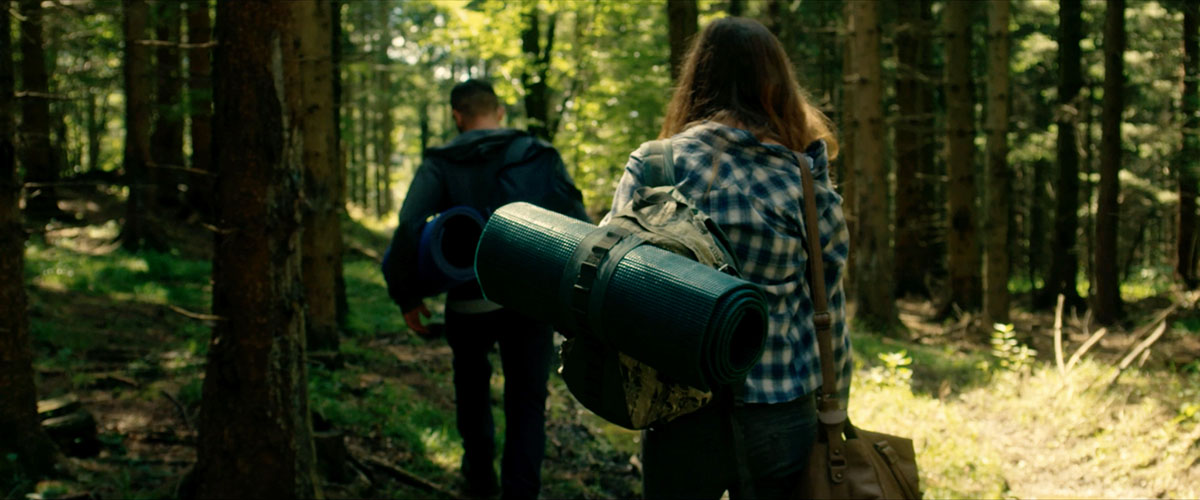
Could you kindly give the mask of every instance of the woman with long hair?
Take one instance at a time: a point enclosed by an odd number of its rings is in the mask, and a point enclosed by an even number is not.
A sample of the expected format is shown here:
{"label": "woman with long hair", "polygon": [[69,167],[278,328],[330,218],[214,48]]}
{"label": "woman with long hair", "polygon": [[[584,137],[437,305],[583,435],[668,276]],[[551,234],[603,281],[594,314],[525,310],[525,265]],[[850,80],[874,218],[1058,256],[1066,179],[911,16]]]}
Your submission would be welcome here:
{"label": "woman with long hair", "polygon": [[[840,200],[829,179],[828,162],[839,151],[830,120],[810,104],[799,87],[781,43],[762,24],[745,18],[725,18],[712,22],[697,36],[686,58],[659,137],[672,139],[676,188],[724,230],[741,265],[741,277],[760,285],[766,293],[769,310],[768,334],[763,355],[743,384],[719,390],[712,405],[650,429],[642,435],[645,498],[720,498],[727,489],[733,498],[778,498],[788,496],[798,481],[817,435],[816,395],[823,382],[813,321],[813,302],[805,271],[808,258],[823,258],[837,372],[842,391],[848,391],[850,367],[841,279],[848,250],[848,234]],[[806,251],[801,168],[813,173],[822,256],[810,256]],[[614,211],[628,202],[641,185],[647,147],[633,152],[613,198]]]}

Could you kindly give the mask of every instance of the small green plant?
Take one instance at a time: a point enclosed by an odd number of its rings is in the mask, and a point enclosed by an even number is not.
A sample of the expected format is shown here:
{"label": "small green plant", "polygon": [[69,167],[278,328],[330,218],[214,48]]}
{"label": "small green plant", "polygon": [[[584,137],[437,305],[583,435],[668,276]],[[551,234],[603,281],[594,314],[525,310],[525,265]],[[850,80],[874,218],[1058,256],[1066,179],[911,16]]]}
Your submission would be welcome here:
{"label": "small green plant", "polygon": [[883,362],[883,366],[873,366],[865,373],[865,380],[870,383],[882,387],[896,387],[909,388],[912,380],[912,359],[908,354],[907,350],[902,349],[898,351],[880,353],[876,356]]}
{"label": "small green plant", "polygon": [[996,323],[991,336],[992,354],[997,360],[1000,367],[1017,372],[1027,373],[1035,359],[1037,351],[1020,342],[1015,336],[1015,327],[1011,324],[1002,324]]}

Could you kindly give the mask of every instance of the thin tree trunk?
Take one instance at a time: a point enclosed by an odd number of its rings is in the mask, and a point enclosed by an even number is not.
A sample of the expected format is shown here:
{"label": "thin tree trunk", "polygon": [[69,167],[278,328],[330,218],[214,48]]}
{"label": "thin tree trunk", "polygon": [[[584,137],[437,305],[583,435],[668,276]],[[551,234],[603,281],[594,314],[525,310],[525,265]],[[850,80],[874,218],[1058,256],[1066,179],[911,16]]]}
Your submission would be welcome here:
{"label": "thin tree trunk", "polygon": [[100,169],[101,143],[101,138],[106,128],[107,122],[107,107],[103,102],[104,97],[100,95],[88,95],[87,100],[86,123],[85,123],[87,143],[87,159],[86,170],[91,171]]}
{"label": "thin tree trunk", "polygon": [[155,222],[154,214],[157,198],[155,184],[150,181],[148,165],[150,161],[150,58],[148,46],[142,43],[148,23],[149,9],[145,0],[123,0],[124,20],[123,28],[125,45],[124,50],[125,110],[126,138],[124,148],[124,177],[129,190],[126,206],[125,223],[120,237],[123,247],[131,251],[136,251],[144,247],[156,250],[166,249],[165,237]]}
{"label": "thin tree trunk", "polygon": [[1080,105],[1080,92],[1082,88],[1081,53],[1080,44],[1082,37],[1081,16],[1082,6],[1080,0],[1062,0],[1059,11],[1059,79],[1057,125],[1058,132],[1057,145],[1059,176],[1055,191],[1056,197],[1054,249],[1048,281],[1043,292],[1036,302],[1041,307],[1050,307],[1060,293],[1065,296],[1067,305],[1080,307],[1083,302],[1077,291],[1076,280],[1078,273],[1079,254],[1077,245],[1079,196],[1079,146],[1076,129]]}
{"label": "thin tree trunk", "polygon": [[928,24],[930,0],[905,0],[898,3],[899,25],[896,29],[895,41],[898,66],[896,81],[896,100],[899,107],[898,123],[895,128],[893,149],[896,156],[895,260],[896,294],[900,296],[911,294],[929,297],[926,278],[935,265],[928,236],[930,223],[934,212],[929,185],[933,172],[933,157],[932,142],[933,117],[932,94],[925,80],[932,76],[924,73],[930,58]]}
{"label": "thin tree trunk", "polygon": [[216,186],[218,224],[213,269],[213,314],[221,318],[214,327],[204,382],[193,484],[198,498],[315,497],[319,495],[314,469],[314,454],[308,403],[300,244],[302,225],[300,212],[302,139],[297,128],[302,100],[299,96],[300,73],[290,21],[291,7],[284,3],[221,3],[217,7],[218,46],[215,51],[214,100],[214,163],[219,171]]}
{"label": "thin tree trunk", "polygon": [[1198,240],[1197,235],[1197,185],[1200,178],[1200,33],[1197,28],[1200,15],[1200,2],[1194,0],[1185,3],[1183,29],[1185,58],[1182,112],[1184,116],[1183,144],[1177,160],[1177,177],[1180,202],[1176,216],[1176,237],[1175,260],[1177,277],[1191,290],[1200,285],[1200,276],[1196,270]]}
{"label": "thin tree trunk", "polygon": [[[837,179],[842,191],[844,213],[852,241],[859,241],[859,227],[856,192],[857,180],[860,176],[856,169],[854,149],[857,141],[860,124],[857,117],[851,108],[856,101],[857,85],[852,84],[856,62],[854,48],[856,26],[853,14],[853,2],[845,2],[843,14],[845,23],[842,66],[844,79],[842,87],[842,99],[839,111],[844,118],[842,122],[842,143],[844,147],[840,148],[840,174]],[[857,270],[858,251],[851,251],[848,257],[843,281],[846,297],[857,297]]]}
{"label": "thin tree trunk", "polygon": [[556,28],[557,13],[549,14],[546,30],[545,43],[541,43],[540,19],[541,15],[537,3],[529,4],[528,10],[525,14],[526,24],[522,33],[522,49],[526,58],[526,66],[522,73],[522,84],[525,89],[525,105],[527,117],[529,121],[528,128],[532,134],[544,140],[552,142],[555,132],[550,126],[549,113],[549,87],[547,81]]}
{"label": "thin tree trunk", "polygon": [[26,235],[19,206],[21,184],[15,162],[14,127],[15,109],[10,4],[5,0],[0,2],[0,430],[0,457],[16,457],[0,461],[0,477],[38,478],[51,472],[56,461],[57,449],[41,428],[36,406],[37,398],[28,323],[23,260]]}
{"label": "thin tree trunk", "polygon": [[184,166],[183,143],[183,113],[180,107],[183,86],[182,73],[182,58],[176,44],[180,41],[181,27],[180,3],[173,1],[161,1],[154,4],[155,38],[162,43],[155,49],[155,116],[151,138],[151,157],[153,161],[150,171],[150,177],[157,186],[158,205],[162,207],[177,207],[181,201],[179,186],[184,179],[178,168]]}
{"label": "thin tree trunk", "polygon": [[966,309],[978,309],[981,297],[981,261],[974,204],[977,198],[975,180],[974,109],[973,86],[971,79],[971,47],[970,2],[947,2],[944,9],[946,28],[946,95],[948,142],[947,162],[949,182],[948,205],[950,220],[948,247],[951,301]]}
{"label": "thin tree trunk", "polygon": [[43,35],[43,13],[40,0],[19,0],[20,15],[24,18],[19,24],[22,82],[25,95],[21,97],[20,155],[27,182],[38,184],[27,193],[26,214],[37,221],[64,216],[57,205],[58,197],[54,185],[59,179],[59,174],[52,156],[50,140],[50,121],[48,77]]}
{"label": "thin tree trunk", "polygon": [[[191,115],[191,127],[190,132],[192,147],[191,168],[202,172],[212,172],[212,101],[211,48],[205,46],[211,39],[211,27],[208,0],[189,0],[187,7],[188,42],[192,45],[188,57],[188,91]],[[189,184],[188,197],[190,207],[207,217],[213,213],[212,196],[212,176],[192,175]]]}
{"label": "thin tree trunk", "polygon": [[349,308],[344,278],[344,268],[343,261],[344,247],[341,237],[341,218],[346,210],[347,162],[347,151],[341,128],[342,114],[347,102],[344,97],[341,64],[343,46],[342,41],[343,34],[341,12],[343,4],[342,0],[331,0],[331,18],[330,41],[332,62],[330,70],[332,81],[334,106],[331,121],[331,126],[334,133],[334,163],[336,170],[336,197],[335,204],[338,220],[338,247],[333,264],[334,270],[336,313],[336,321],[339,326],[344,326],[348,320]]}
{"label": "thin tree trunk", "polygon": [[856,136],[854,162],[855,170],[860,173],[858,180],[858,201],[859,239],[856,247],[859,255],[856,272],[858,309],[856,317],[883,328],[895,322],[892,250],[890,244],[891,237],[888,201],[888,170],[884,154],[882,108],[882,68],[879,56],[880,33],[879,4],[876,0],[852,1],[850,23],[855,27],[851,41],[853,51],[856,55],[852,81],[856,98],[851,109],[859,128]]}
{"label": "thin tree trunk", "polygon": [[1028,243],[1028,277],[1030,281],[1031,293],[1035,300],[1045,292],[1046,282],[1039,290],[1038,283],[1039,278],[1046,280],[1043,269],[1046,250],[1046,212],[1045,201],[1050,198],[1049,179],[1051,165],[1049,160],[1042,158],[1035,161],[1032,167],[1032,185],[1030,193]]}
{"label": "thin tree trunk", "polygon": [[339,199],[339,171],[336,152],[332,51],[330,34],[333,30],[330,0],[301,0],[292,4],[296,32],[299,36],[299,59],[302,78],[303,108],[297,115],[303,132],[304,191],[306,204],[301,251],[304,287],[307,301],[306,330],[308,350],[337,353],[338,343],[337,302],[337,268],[340,261],[342,245]]}
{"label": "thin tree trunk", "polygon": [[1118,198],[1120,189],[1118,176],[1122,158],[1121,135],[1121,117],[1124,107],[1123,93],[1125,80],[1123,58],[1125,47],[1124,14],[1125,0],[1111,0],[1107,3],[1104,33],[1105,74],[1102,119],[1101,163],[1096,228],[1094,317],[1103,325],[1113,324],[1122,314],[1117,257],[1119,209]]}
{"label": "thin tree trunk", "polygon": [[728,14],[730,17],[743,16],[745,8],[745,0],[729,0],[728,9]]}
{"label": "thin tree trunk", "polygon": [[698,8],[696,0],[667,0],[667,10],[669,37],[669,62],[672,81],[676,81],[678,77],[684,57],[690,45],[691,38],[698,32]]}
{"label": "thin tree trunk", "polygon": [[1010,270],[1009,237],[1012,179],[1011,168],[1008,163],[1009,97],[1009,22],[1010,0],[991,0],[988,4],[989,33],[988,41],[987,159],[988,175],[987,204],[988,210],[986,274],[986,288],[984,310],[988,320],[985,324],[1008,323],[1010,298],[1008,288]]}

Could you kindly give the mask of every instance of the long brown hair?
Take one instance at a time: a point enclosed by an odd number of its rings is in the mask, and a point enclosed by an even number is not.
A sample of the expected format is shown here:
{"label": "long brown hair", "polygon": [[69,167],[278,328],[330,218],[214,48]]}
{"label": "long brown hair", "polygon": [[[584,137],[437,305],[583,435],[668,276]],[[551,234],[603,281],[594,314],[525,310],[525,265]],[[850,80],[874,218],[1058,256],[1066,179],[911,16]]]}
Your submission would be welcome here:
{"label": "long brown hair", "polygon": [[673,136],[699,121],[710,120],[738,124],[756,135],[760,140],[771,139],[794,151],[803,151],[813,140],[824,139],[830,160],[837,156],[838,148],[831,121],[820,111],[811,105],[797,83],[790,61],[777,38],[759,22],[745,18],[732,17],[714,20],[697,36],[684,60],[675,92],[668,106],[660,138]]}

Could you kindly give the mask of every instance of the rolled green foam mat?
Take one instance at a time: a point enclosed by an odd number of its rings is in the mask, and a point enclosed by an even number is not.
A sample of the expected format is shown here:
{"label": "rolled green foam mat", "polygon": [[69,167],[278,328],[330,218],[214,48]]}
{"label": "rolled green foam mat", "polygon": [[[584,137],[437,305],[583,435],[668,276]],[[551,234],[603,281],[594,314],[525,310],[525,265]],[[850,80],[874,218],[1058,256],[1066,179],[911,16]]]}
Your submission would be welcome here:
{"label": "rolled green foam mat", "polygon": [[[723,273],[685,257],[643,243],[624,253],[613,251],[608,257],[617,261],[602,263],[583,318],[572,311],[571,300],[580,262],[588,249],[579,248],[586,236],[603,229],[523,202],[500,207],[490,218],[479,241],[476,256],[476,276],[487,299],[537,319],[550,322],[567,335],[587,332],[677,381],[703,390],[741,380],[759,359],[766,338],[767,308],[764,295],[757,285]],[[615,263],[615,269],[606,274],[603,269]]]}

